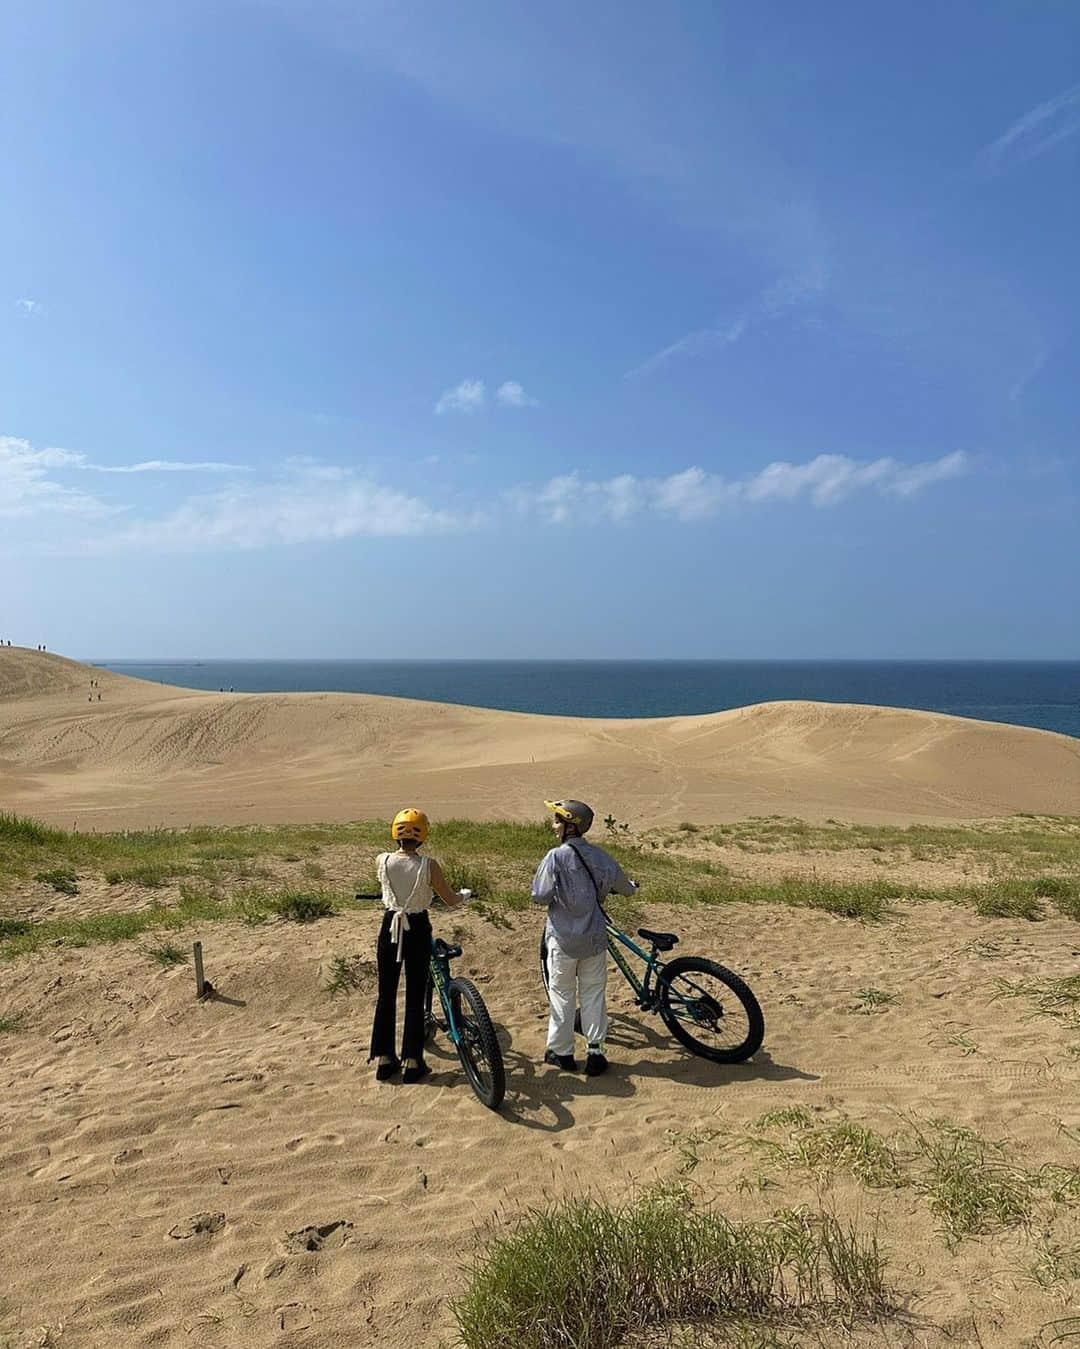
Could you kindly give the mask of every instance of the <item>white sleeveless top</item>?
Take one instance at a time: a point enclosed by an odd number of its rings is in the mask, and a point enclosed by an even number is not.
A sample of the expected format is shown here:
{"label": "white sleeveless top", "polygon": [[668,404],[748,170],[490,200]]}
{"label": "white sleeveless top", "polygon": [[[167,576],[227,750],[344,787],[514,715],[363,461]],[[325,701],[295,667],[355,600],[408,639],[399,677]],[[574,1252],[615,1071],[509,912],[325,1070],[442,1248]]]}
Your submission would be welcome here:
{"label": "white sleeveless top", "polygon": [[381,888],[384,907],[392,913],[390,935],[396,946],[398,963],[403,959],[403,933],[409,930],[408,914],[424,911],[429,907],[433,892],[430,880],[431,859],[414,854],[396,852],[379,854],[377,858],[377,874]]}

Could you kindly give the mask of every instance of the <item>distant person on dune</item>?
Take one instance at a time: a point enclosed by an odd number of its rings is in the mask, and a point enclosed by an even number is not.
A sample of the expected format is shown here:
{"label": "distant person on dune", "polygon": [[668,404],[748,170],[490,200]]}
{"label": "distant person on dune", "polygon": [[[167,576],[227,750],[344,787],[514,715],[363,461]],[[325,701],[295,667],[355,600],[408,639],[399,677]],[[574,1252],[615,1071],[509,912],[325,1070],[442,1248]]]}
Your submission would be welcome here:
{"label": "distant person on dune", "polygon": [[534,876],[532,891],[534,902],[549,906],[542,949],[547,977],[550,1013],[545,1062],[567,1071],[577,1071],[574,1049],[575,1016],[580,1005],[581,1027],[587,1041],[586,1076],[600,1075],[609,1066],[603,1049],[608,1027],[606,1007],[607,951],[606,919],[601,905],[610,892],[631,896],[638,886],[627,878],[613,856],[582,838],[595,818],[592,809],[582,801],[544,801],[554,817],[552,826],[559,843],[545,855]]}
{"label": "distant person on dune", "polygon": [[[428,909],[434,893],[452,908],[468,897],[451,890],[436,859],[419,856],[419,850],[429,835],[429,820],[422,811],[408,807],[398,812],[392,823],[391,835],[398,845],[396,852],[378,854],[377,873],[386,910],[377,943],[378,995],[373,1024],[369,1060],[377,1060],[376,1079],[388,1080],[404,1065],[403,1082],[417,1082],[431,1071],[422,1056],[425,1037],[425,997],[429,974],[432,932]],[[397,992],[402,963],[405,967],[405,1010],[401,1058],[396,1055],[395,1030]]]}

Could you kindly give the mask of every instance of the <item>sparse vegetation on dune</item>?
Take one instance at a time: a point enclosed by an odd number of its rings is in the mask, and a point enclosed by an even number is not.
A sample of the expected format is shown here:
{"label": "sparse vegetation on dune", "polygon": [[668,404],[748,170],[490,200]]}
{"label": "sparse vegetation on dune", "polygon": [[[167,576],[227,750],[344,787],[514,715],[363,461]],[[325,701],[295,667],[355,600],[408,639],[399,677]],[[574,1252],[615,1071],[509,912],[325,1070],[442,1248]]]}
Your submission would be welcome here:
{"label": "sparse vegetation on dune", "polygon": [[1053,867],[1080,872],[1080,817],[1020,814],[970,825],[860,825],[831,820],[819,825],[781,816],[757,817],[714,827],[708,837],[720,846],[766,852],[801,851],[894,853],[918,860],[940,860],[963,857],[991,861],[1004,871]]}
{"label": "sparse vegetation on dune", "polygon": [[901,1127],[886,1135],[849,1119],[819,1121],[802,1108],[771,1112],[759,1118],[756,1132],[736,1142],[761,1154],[774,1167],[797,1168],[822,1181],[844,1173],[871,1189],[912,1189],[924,1198],[947,1243],[1025,1225],[1041,1210],[1080,1201],[1080,1167],[1050,1164],[1035,1168],[1025,1167],[1008,1143],[987,1139],[977,1131],[945,1119],[901,1116]]}
{"label": "sparse vegetation on dune", "polygon": [[820,1323],[844,1324],[885,1315],[890,1305],[885,1260],[874,1238],[864,1238],[832,1217],[791,1209],[763,1222],[734,1222],[716,1210],[696,1207],[685,1186],[659,1186],[620,1207],[584,1198],[528,1215],[508,1233],[493,1236],[467,1272],[467,1287],[452,1307],[465,1349],[548,1349],[556,1345],[587,1349],[611,1349],[633,1335],[691,1321],[730,1328],[812,1316]]}
{"label": "sparse vegetation on dune", "polygon": [[[13,956],[51,940],[72,944],[121,940],[154,928],[217,920],[261,923],[276,915],[307,922],[350,906],[354,890],[373,891],[373,856],[387,844],[385,822],[248,828],[230,827],[92,834],[63,831],[11,814],[0,814],[0,893],[15,891],[0,914],[0,956]],[[673,851],[614,822],[605,841],[629,873],[642,883],[641,904],[763,904],[815,909],[841,918],[875,922],[900,913],[905,902],[961,902],[985,917],[1033,921],[1057,915],[1075,919],[1080,915],[1080,875],[1047,875],[1044,869],[1052,853],[1059,863],[1080,852],[1080,826],[1066,820],[1021,818],[977,827],[903,830],[838,825],[812,826],[786,820],[746,822],[746,839],[788,844],[803,838],[809,848],[824,838],[839,846],[877,847],[873,839],[935,836],[939,848],[1012,847],[1016,839],[1040,869],[1032,876],[1009,874],[978,884],[905,884],[895,879],[841,880],[812,872],[765,880],[733,875],[716,853],[702,855],[701,830],[684,828],[678,833],[688,851]],[[453,888],[468,887],[480,896],[474,908],[491,922],[505,926],[509,912],[527,908],[533,867],[552,842],[546,825],[450,820],[438,823],[435,848]],[[120,887],[135,908],[128,912],[81,912],[74,917],[35,919],[26,883],[32,879],[70,896],[97,886]],[[638,901],[611,897],[614,919],[629,924],[635,920]],[[713,838],[739,839],[743,824],[714,829]]]}

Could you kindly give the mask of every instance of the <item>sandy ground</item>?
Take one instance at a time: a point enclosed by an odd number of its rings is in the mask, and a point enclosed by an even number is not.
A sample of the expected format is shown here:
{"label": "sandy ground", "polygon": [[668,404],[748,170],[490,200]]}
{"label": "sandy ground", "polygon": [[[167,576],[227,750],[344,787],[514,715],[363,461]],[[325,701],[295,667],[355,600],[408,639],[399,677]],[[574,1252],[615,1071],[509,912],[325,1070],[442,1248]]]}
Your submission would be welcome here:
{"label": "sandy ground", "polygon": [[[900,905],[886,923],[866,926],[811,911],[760,907],[645,909],[643,919],[682,933],[680,951],[718,957],[748,977],[767,1013],[766,1046],[751,1064],[722,1068],[676,1050],[657,1020],[641,1016],[612,974],[612,1073],[595,1081],[541,1067],[546,1008],[535,965],[539,915],[516,915],[501,929],[468,912],[435,915],[438,930],[465,943],[462,971],[477,979],[500,1029],[510,1085],[499,1115],[480,1107],[443,1040],[430,1051],[436,1074],[421,1085],[376,1084],[366,1063],[377,913],[351,912],[310,926],[215,924],[168,937],[182,946],[199,937],[220,999],[195,1003],[191,964],[163,971],[147,953],[156,940],[40,952],[0,965],[0,1015],[22,1026],[0,1035],[0,1346],[392,1346],[450,1343],[449,1303],[479,1232],[550,1200],[590,1190],[617,1201],[651,1179],[684,1176],[737,1219],[800,1203],[829,1208],[880,1235],[906,1313],[873,1343],[1012,1349],[1080,1310],[1080,1282],[1041,1289],[1029,1271],[1046,1244],[1080,1247],[1076,1210],[1044,1214],[1028,1229],[946,1245],[923,1198],[773,1170],[731,1143],[765,1110],[791,1103],[891,1130],[902,1113],[939,1116],[1012,1141],[1025,1165],[1075,1161],[1080,1123],[1080,1029],[993,998],[997,978],[1074,974],[1080,950],[1077,925],[1057,916],[1036,924],[986,919],[959,905]],[[658,722],[581,722],[347,695],[207,695],[140,683],[50,656],[0,650],[0,807],[83,827],[169,822],[314,820],[386,815],[409,796],[441,815],[535,817],[541,796],[569,788],[619,805],[619,818],[717,821],[749,814],[913,820],[1080,810],[1080,744],[1063,736],[888,709],[788,703]],[[359,987],[332,998],[325,987],[335,956],[354,960]],[[733,854],[738,870],[799,869],[799,857]],[[857,991],[871,986],[897,995],[897,1001],[864,1015]],[[69,905],[63,911],[105,906],[91,886]],[[89,678],[100,678],[102,701],[87,702]],[[355,858],[352,874],[369,874],[371,858]],[[687,1139],[699,1160],[687,1173]]]}
{"label": "sandy ground", "polygon": [[[479,1228],[551,1198],[589,1190],[618,1199],[652,1178],[677,1176],[685,1161],[678,1136],[703,1135],[694,1183],[735,1217],[763,1216],[786,1204],[824,1205],[880,1234],[921,1343],[1013,1347],[1070,1306],[1068,1290],[1042,1291],[1028,1277],[1040,1232],[969,1240],[948,1251],[924,1202],[909,1192],[866,1192],[851,1183],[825,1187],[774,1169],[763,1193],[745,1182],[763,1169],[751,1156],[717,1149],[766,1110],[790,1103],[892,1129],[903,1110],[944,1117],[1014,1141],[1025,1164],[1079,1159],[1057,1124],[1080,1128],[1080,1061],[1068,1053],[1080,1029],[1028,1018],[1023,1004],[991,1002],[996,977],[1071,973],[1080,950],[1076,925],[1056,918],[1036,925],[984,919],[951,904],[905,907],[884,925],[866,926],[808,911],[754,908],[660,910],[646,916],[682,932],[681,951],[711,954],[744,971],[760,996],[768,1021],[765,1049],[747,1066],[718,1067],[676,1051],[657,1019],[642,1017],[613,979],[612,1073],[594,1081],[538,1066],[544,1043],[544,997],[535,968],[538,917],[522,914],[504,931],[468,914],[436,914],[437,929],[464,940],[462,970],[478,980],[501,1031],[510,1087],[499,1115],[477,1103],[443,1041],[430,1054],[437,1073],[417,1087],[375,1083],[366,1063],[377,914],[347,914],[304,929],[279,920],[256,929],[220,924],[175,938],[201,936],[220,1001],[196,1004],[190,965],[163,972],[138,944],[41,953],[0,966],[0,1014],[23,1013],[28,1029],[3,1038],[0,1180],[5,1216],[0,1236],[4,1292],[0,1323],[15,1345],[435,1345],[453,1329],[447,1306]],[[332,998],[325,988],[333,955],[356,957],[361,988]],[[861,1015],[855,990],[868,985],[899,994],[897,1004]]]}
{"label": "sandy ground", "polygon": [[329,821],[390,816],[404,800],[419,800],[433,817],[535,819],[551,793],[583,796],[633,823],[694,821],[707,824],[753,815],[781,814],[810,820],[913,821],[987,817],[1019,812],[1080,814],[1080,741],[1062,735],[908,710],[804,702],[772,703],[703,716],[644,720],[557,718],[350,694],[211,694],[175,689],[100,671],[48,654],[4,647],[0,652],[0,805],[62,825],[86,828],[146,827],[159,824]]}

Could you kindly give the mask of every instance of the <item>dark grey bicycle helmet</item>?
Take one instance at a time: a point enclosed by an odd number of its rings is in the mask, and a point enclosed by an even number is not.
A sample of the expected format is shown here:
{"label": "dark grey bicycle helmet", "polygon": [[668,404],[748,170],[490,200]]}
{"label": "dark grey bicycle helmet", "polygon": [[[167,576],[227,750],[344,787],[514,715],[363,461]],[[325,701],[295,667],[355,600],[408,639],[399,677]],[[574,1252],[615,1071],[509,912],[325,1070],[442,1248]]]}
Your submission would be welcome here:
{"label": "dark grey bicycle helmet", "polygon": [[556,818],[574,825],[579,834],[585,834],[592,825],[594,818],[594,813],[588,805],[578,800],[569,799],[558,801],[545,800],[544,805],[555,814]]}

